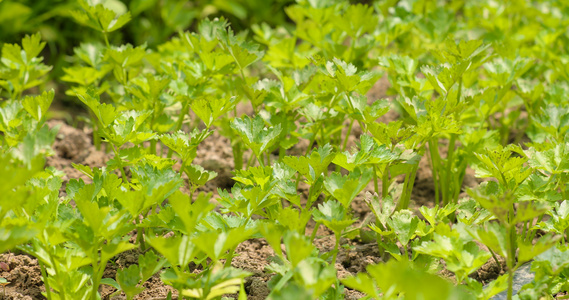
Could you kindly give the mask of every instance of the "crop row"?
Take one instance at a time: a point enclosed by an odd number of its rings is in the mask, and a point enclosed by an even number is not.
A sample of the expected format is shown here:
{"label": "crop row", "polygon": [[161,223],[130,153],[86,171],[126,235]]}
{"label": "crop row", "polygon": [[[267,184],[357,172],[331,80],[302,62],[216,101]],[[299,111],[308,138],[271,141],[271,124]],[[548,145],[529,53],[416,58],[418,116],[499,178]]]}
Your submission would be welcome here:
{"label": "crop row", "polygon": [[[70,13],[75,21],[99,36],[101,42],[82,42],[76,49],[60,80],[66,84],[65,94],[80,101],[87,109],[95,147],[114,154],[103,168],[73,165],[91,180],[72,179],[64,184],[62,172],[44,164],[59,129],[46,126],[55,91],[43,91],[50,69],[40,56],[45,46],[39,34],[27,35],[21,43],[2,46],[0,85],[4,99],[0,104],[0,175],[0,253],[16,249],[39,259],[47,299],[100,299],[99,285],[111,285],[131,299],[143,290],[142,284],[156,273],[183,298],[216,299],[231,293],[245,300],[244,278],[251,274],[231,266],[238,245],[247,239],[264,238],[274,250],[274,259],[267,266],[271,299],[343,299],[344,286],[378,299],[488,299],[504,290],[513,298],[513,273],[530,260],[535,277],[516,297],[531,300],[568,291],[569,165],[569,118],[566,15],[569,7],[555,0],[542,4],[519,0],[512,4],[489,1],[454,1],[446,6],[420,1],[378,1],[372,6],[333,1],[300,1],[284,9],[294,26],[253,25],[250,32],[234,33],[225,18],[201,20],[195,32],[182,32],[152,49],[144,45],[112,45],[110,37],[131,20],[131,13],[120,14],[103,6],[80,1],[81,9]],[[216,131],[231,140],[235,183],[230,190],[219,189],[216,197],[198,190],[218,175],[194,163],[199,145]],[[335,267],[342,237],[376,242],[383,262],[367,266],[367,272],[339,279]],[[426,157],[433,177],[434,207],[418,207],[421,217],[413,213],[410,204],[421,157]],[[115,279],[102,278],[107,265],[117,254],[137,248],[141,251],[138,263],[118,271]],[[468,276],[488,262],[500,265],[498,256],[506,261],[505,273],[485,286]],[[351,203],[363,193],[373,217],[364,224],[351,216]],[[323,254],[312,243],[322,225],[334,235],[334,250]],[[390,98],[375,99],[365,96],[382,76],[388,76]],[[470,168],[483,183],[466,190],[462,184]],[[395,110],[400,116],[397,121],[379,122],[381,117]],[[242,105],[252,107],[252,115],[239,115],[236,107]],[[452,283],[438,275],[444,267],[454,275]],[[307,141],[303,156],[290,154],[303,141]],[[349,139],[356,132],[356,146],[348,149]],[[307,186],[307,196],[299,193],[299,185]],[[311,233],[306,228],[310,222],[316,223]],[[67,196],[59,197],[63,185]]]}

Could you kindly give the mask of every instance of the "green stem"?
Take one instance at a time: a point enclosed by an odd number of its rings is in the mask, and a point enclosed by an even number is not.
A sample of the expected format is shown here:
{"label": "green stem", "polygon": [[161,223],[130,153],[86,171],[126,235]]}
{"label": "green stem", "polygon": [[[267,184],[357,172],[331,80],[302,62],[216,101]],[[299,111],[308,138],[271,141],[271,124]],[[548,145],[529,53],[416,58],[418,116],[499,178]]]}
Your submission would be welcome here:
{"label": "green stem", "polygon": [[[51,295],[51,290],[48,279],[46,270],[45,269],[45,265],[41,263],[39,263],[40,267],[40,271],[42,275],[43,280],[46,290],[47,299],[51,300],[55,298]],[[5,292],[5,286],[4,288],[4,294]],[[4,299],[4,298],[5,297],[1,298]],[[65,300],[65,297],[64,298]]]}
{"label": "green stem", "polygon": [[508,285],[507,296],[507,300],[512,300],[513,292],[513,277],[514,279],[513,267],[509,265],[511,264],[508,261]]}
{"label": "green stem", "polygon": [[94,275],[92,279],[92,287],[91,298],[92,300],[96,300],[98,299],[98,295],[99,279],[98,281],[99,275],[98,277],[99,271],[98,262],[96,261],[94,261],[92,262],[93,266]]}
{"label": "green stem", "polygon": [[[136,238],[137,244],[141,245],[140,246],[140,249],[143,251],[147,250],[146,249],[145,243],[144,236],[145,231],[143,227],[139,227],[137,230],[137,240]],[[137,216],[138,222],[136,223],[141,224],[142,222],[142,220],[140,218],[140,216]]]}
{"label": "green stem", "polygon": [[252,162],[254,157],[255,157],[255,154],[253,153],[251,153],[251,155],[248,160],[247,163],[247,168],[251,167]]}
{"label": "green stem", "polygon": [[107,48],[110,48],[110,44],[108,39],[107,34],[106,32],[103,32],[103,37]]}
{"label": "green stem", "polygon": [[304,156],[308,155],[308,154],[310,151],[315,140],[313,139],[311,139],[307,148],[305,152]]}
{"label": "green stem", "polygon": [[[516,229],[515,225],[508,224],[507,233],[507,244],[506,242],[507,250],[507,257],[508,279],[508,288],[507,299],[511,300],[513,295],[513,287],[514,269],[516,249]],[[511,221],[514,217],[514,210],[513,205],[510,209],[509,218]]]}
{"label": "green stem", "polygon": [[156,153],[157,141],[154,139],[153,138],[150,142],[150,154],[152,154],[156,155],[157,151]]}
{"label": "green stem", "polygon": [[[451,174],[454,157],[456,139],[457,135],[455,134],[451,134],[451,136],[448,147],[446,163],[446,169],[444,173],[445,180],[449,185],[450,183],[449,181],[451,177],[452,178]],[[447,203],[451,201],[451,196],[450,198],[451,192],[447,185],[447,190],[442,191],[443,197],[443,201],[446,201]],[[460,189],[460,187],[453,187],[456,189]]]}
{"label": "green stem", "polygon": [[373,165],[372,167],[374,182],[374,189],[376,194],[379,195],[379,189],[378,180],[377,171],[376,173],[377,168],[376,165]]}
{"label": "green stem", "polygon": [[[534,238],[537,232],[537,230],[533,230],[531,233],[529,241],[532,241]],[[536,224],[540,223],[544,217],[543,213],[541,216],[539,216],[537,221]]]}
{"label": "green stem", "polygon": [[[50,252],[49,255],[49,259],[52,266],[53,266],[54,272],[56,275],[54,276],[61,276],[61,273],[58,267],[57,263],[51,254]],[[58,280],[57,279],[57,283],[59,288],[59,292],[64,300],[68,299],[67,294],[68,291],[64,287],[62,282]],[[48,277],[43,277],[46,279],[46,283],[47,281]]]}
{"label": "green stem", "polygon": [[279,161],[283,161],[282,160],[286,155],[286,151],[283,147],[279,147]]}
{"label": "green stem", "polygon": [[310,237],[312,243],[314,243],[314,241],[316,237],[316,235],[320,225],[320,222],[317,222],[315,226],[311,235],[311,239]]}
{"label": "green stem", "polygon": [[350,124],[348,128],[347,134],[346,134],[342,148],[342,151],[345,151],[349,137],[351,133],[352,128],[354,123],[354,120],[351,120]]}
{"label": "green stem", "polygon": [[232,247],[229,251],[228,256],[224,265],[225,268],[227,268],[231,267],[231,264],[233,256],[235,250],[236,249]]}
{"label": "green stem", "polygon": [[382,198],[388,197],[387,196],[389,192],[389,173],[388,175],[389,169],[389,163],[385,168],[385,169],[382,175]]}
{"label": "green stem", "polygon": [[441,175],[439,171],[440,161],[439,157],[438,148],[436,144],[436,141],[433,139],[428,142],[429,144],[429,154],[431,161],[431,166],[434,185],[435,195],[435,203],[440,203],[441,200],[439,196],[439,183],[441,178],[440,177]]}
{"label": "green stem", "polygon": [[340,239],[340,233],[335,233],[335,240],[336,238],[335,244],[333,258],[332,262],[332,266],[335,266],[337,257]]}
{"label": "green stem", "polygon": [[462,76],[459,80],[458,92],[457,97],[457,104],[460,103],[462,91],[463,83]]}
{"label": "green stem", "polygon": [[452,178],[454,178],[455,184],[454,182],[455,189],[451,199],[452,199],[453,203],[458,203],[458,199],[460,194],[462,185],[464,181],[464,177],[466,172],[466,165],[463,161],[458,168],[459,172],[456,176],[452,176],[448,175]]}
{"label": "green stem", "polygon": [[417,162],[412,168],[410,172],[406,175],[403,190],[399,204],[398,209],[399,210],[403,209],[407,209],[409,206],[411,194],[419,165]]}
{"label": "green stem", "polygon": [[243,149],[241,143],[236,143],[232,145],[232,151],[234,159],[234,164],[235,170],[239,170],[243,169]]}
{"label": "green stem", "polygon": [[529,226],[529,222],[531,221],[527,220],[526,220],[523,225],[522,227],[522,231],[521,236],[525,241],[525,239],[527,236]]}
{"label": "green stem", "polygon": [[261,152],[259,156],[255,155],[257,159],[257,160],[262,168],[264,168],[265,164],[263,160],[263,156]]}
{"label": "green stem", "polygon": [[112,144],[112,147],[118,162],[119,162],[119,167],[122,177],[124,183],[128,183],[128,178],[127,180],[126,174],[124,170],[123,163],[122,159],[121,159],[117,148],[116,145]]}

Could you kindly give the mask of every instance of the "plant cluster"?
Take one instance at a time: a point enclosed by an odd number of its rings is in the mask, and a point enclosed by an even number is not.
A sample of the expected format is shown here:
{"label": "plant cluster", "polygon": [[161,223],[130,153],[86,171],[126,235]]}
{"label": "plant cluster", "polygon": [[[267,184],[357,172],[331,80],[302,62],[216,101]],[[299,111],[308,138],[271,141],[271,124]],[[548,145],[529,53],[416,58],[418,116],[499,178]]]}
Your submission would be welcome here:
{"label": "plant cluster", "polygon": [[[95,146],[113,155],[103,168],[73,165],[90,179],[63,181],[64,173],[44,164],[59,129],[46,126],[48,111],[56,92],[44,89],[51,69],[40,56],[46,44],[39,34],[28,35],[18,44],[4,44],[1,54],[0,151],[0,253],[17,249],[39,259],[47,299],[100,299],[99,286],[108,284],[131,300],[144,289],[143,283],[156,274],[183,299],[220,299],[231,293],[246,300],[244,282],[250,273],[231,266],[238,246],[248,239],[264,238],[275,252],[268,266],[270,299],[344,299],[344,287],[364,292],[369,299],[488,299],[505,290],[509,299],[535,299],[569,291],[569,83],[566,22],[569,6],[561,1],[531,2],[457,1],[374,1],[372,6],[341,1],[298,1],[283,10],[294,25],[251,25],[251,32],[234,32],[225,18],[202,19],[194,32],[181,30],[166,42],[153,46],[139,42],[116,45],[113,35],[139,18],[144,1],[130,1],[129,11],[82,0],[69,14],[77,23],[96,32],[98,40],[79,43],[59,79],[68,87],[64,93],[86,106]],[[231,140],[235,184],[229,189],[219,189],[215,207],[212,194],[199,189],[218,175],[195,163],[198,147],[216,131]],[[366,272],[339,279],[335,267],[343,238],[371,241],[380,249],[382,263],[369,265]],[[434,205],[412,209],[414,182],[423,156],[433,174]],[[107,265],[120,253],[138,248],[138,263],[118,271],[115,279],[102,277]],[[504,274],[485,285],[470,276],[486,263],[499,264],[499,256],[505,260]],[[529,261],[536,278],[513,296],[513,272]],[[322,253],[313,243],[321,225],[334,235],[334,250]],[[388,99],[369,99],[366,95],[383,75],[389,79]],[[352,217],[351,203],[363,198],[374,216],[362,222]],[[463,183],[468,170],[473,169],[482,183],[466,190]],[[176,10],[176,1],[148,1],[167,9]],[[401,117],[386,123],[378,120],[392,110]],[[238,115],[237,105],[251,106],[252,115]],[[169,36],[177,26],[150,33]],[[308,142],[301,155],[293,155],[302,141]],[[454,275],[450,279],[439,276],[444,267]],[[233,14],[244,13],[232,5]],[[58,194],[64,184],[65,197]],[[182,16],[167,19],[176,23]]]}

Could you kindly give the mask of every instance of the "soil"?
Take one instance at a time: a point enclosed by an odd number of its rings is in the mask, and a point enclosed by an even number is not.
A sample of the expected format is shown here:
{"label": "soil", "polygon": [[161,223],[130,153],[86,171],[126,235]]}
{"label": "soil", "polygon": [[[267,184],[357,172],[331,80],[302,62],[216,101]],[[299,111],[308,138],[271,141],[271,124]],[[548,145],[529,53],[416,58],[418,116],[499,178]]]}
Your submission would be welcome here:
{"label": "soil", "polygon": [[6,253],[4,254],[0,254],[0,261],[3,262],[0,269],[0,277],[4,278],[10,283],[5,287],[5,291],[0,292],[0,295],[4,295],[0,299],[15,299],[22,300],[43,299],[41,292],[46,290],[41,279],[41,271],[37,259],[26,255],[15,255],[11,253]]}
{"label": "soil", "polygon": [[[71,127],[60,120],[50,120],[48,126],[61,126],[54,145],[55,155],[48,158],[47,165],[65,172],[64,184],[60,192],[61,197],[65,196],[65,184],[71,179],[82,179],[87,183],[91,182],[87,176],[72,167],[72,163],[101,168],[114,155],[94,149],[90,130]],[[37,259],[23,254],[0,254],[0,277],[6,278],[10,283],[6,287],[5,295],[1,299],[45,299],[40,293],[45,290],[41,280],[41,274]],[[247,278],[245,286],[249,299],[265,299],[269,293],[267,285],[270,275],[263,272],[269,257],[274,255],[273,250],[264,239],[251,239],[240,244],[236,252],[238,256],[233,259],[232,266],[251,272],[252,276]],[[216,132],[199,145],[197,156],[193,163],[201,165],[206,169],[216,171],[219,176],[197,191],[210,192],[217,196],[217,188],[228,189],[234,184],[231,172],[233,168],[233,155],[229,140]],[[342,239],[336,265],[339,279],[365,271],[367,265],[377,263],[381,261],[377,243],[366,244],[356,241]],[[412,196],[414,208],[423,205],[434,206],[434,194],[432,176],[427,159],[425,156],[421,162]],[[177,292],[170,287],[163,284],[157,274],[144,284],[145,290],[134,299],[166,299],[168,293],[172,293],[173,299],[177,299]],[[132,250],[118,255],[107,267],[104,277],[113,279],[118,268],[124,268],[137,262],[138,250]],[[332,232],[320,225],[314,245],[324,252],[331,251],[334,246],[334,238]],[[473,277],[483,282],[496,278],[500,272],[492,259],[488,264],[481,268]],[[361,222],[371,213],[361,194],[352,202],[353,216]],[[369,101],[385,98],[389,84],[385,76],[376,83],[368,95]],[[125,299],[124,295],[113,295],[115,289],[109,286],[103,285],[100,291],[103,299]],[[289,150],[290,154],[299,155],[306,151],[308,143],[304,141]],[[358,124],[354,124],[348,146],[355,145],[356,138],[362,133]],[[365,296],[361,293],[345,288],[346,299],[358,299]],[[398,114],[392,110],[379,120],[383,122],[389,122],[398,119]],[[464,182],[467,186],[477,184],[470,169]],[[244,105],[237,108],[240,114],[252,114],[252,109]],[[307,228],[308,235],[314,228],[314,222],[310,221]],[[370,182],[365,191],[373,192],[373,186]],[[301,185],[299,192],[306,196],[307,192]]]}

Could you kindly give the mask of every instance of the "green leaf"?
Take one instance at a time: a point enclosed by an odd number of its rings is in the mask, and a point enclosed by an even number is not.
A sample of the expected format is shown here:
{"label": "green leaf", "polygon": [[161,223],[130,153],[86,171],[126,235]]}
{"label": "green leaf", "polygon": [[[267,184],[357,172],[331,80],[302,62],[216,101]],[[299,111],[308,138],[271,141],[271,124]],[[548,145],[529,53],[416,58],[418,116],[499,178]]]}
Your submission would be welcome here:
{"label": "green leaf", "polygon": [[152,251],[148,251],[147,253],[138,257],[138,265],[140,270],[141,282],[145,282],[149,279],[163,268],[167,261],[163,258],[158,256]]}
{"label": "green leaf", "polygon": [[283,239],[286,251],[287,257],[291,264],[293,268],[297,266],[301,261],[309,257],[315,248],[310,241],[309,238],[296,232],[292,232],[288,231],[285,235]]}
{"label": "green leaf", "polygon": [[395,233],[400,243],[405,247],[409,242],[409,240],[413,238],[419,222],[419,219],[413,215],[411,211],[407,210],[399,210],[392,214],[391,218],[386,221],[388,225]]}
{"label": "green leaf", "polygon": [[482,154],[474,153],[481,163],[474,166],[477,177],[493,177],[497,179],[502,186],[514,189],[519,185],[532,173],[532,169],[524,166],[527,161],[528,160],[524,157],[511,156],[514,152],[519,153],[523,152],[519,146],[510,145],[507,147],[500,147],[495,150],[486,150],[486,153]]}
{"label": "green leaf", "polygon": [[263,190],[267,190],[271,189],[274,184],[273,173],[273,169],[269,166],[262,167],[250,167],[245,170],[239,170],[235,171],[235,177],[231,178],[246,185],[256,185],[260,186]]}
{"label": "green leaf", "polygon": [[372,178],[372,168],[359,168],[345,176],[343,176],[339,173],[335,172],[324,179],[324,185],[327,191],[345,207],[349,207],[352,200],[362,191]]}
{"label": "green leaf", "polygon": [[83,217],[86,224],[92,229],[94,234],[97,235],[101,234],[104,221],[107,215],[110,211],[112,207],[100,207],[94,200],[95,198],[101,190],[102,186],[94,184],[90,184],[83,187],[76,193],[74,198],[77,208],[81,213]]}
{"label": "green leaf", "polygon": [[242,70],[248,66],[256,61],[261,59],[264,54],[262,51],[258,51],[258,45],[250,43],[240,42],[238,38],[234,34],[230,27],[223,30],[217,30],[217,35],[223,50],[227,52],[234,60],[240,69]]}
{"label": "green leaf", "polygon": [[558,243],[561,237],[559,236],[554,236],[553,234],[549,234],[539,238],[535,243],[531,241],[527,241],[520,236],[517,244],[519,249],[518,256],[518,260],[517,265],[522,265],[522,264],[531,260],[535,257],[539,255],[553,247]]}
{"label": "green leaf", "polygon": [[119,114],[114,106],[109,104],[103,103],[100,102],[100,96],[94,89],[90,88],[84,89],[74,89],[75,94],[84,104],[88,106],[98,119],[101,123],[103,127],[107,127],[111,125],[117,118]]}
{"label": "green leaf", "polygon": [[558,174],[565,173],[569,172],[569,145],[561,143],[559,143],[554,146],[554,148],[541,151],[537,151],[536,149],[532,147],[524,151],[525,154],[528,158],[528,164],[534,168],[546,171],[550,174]]}
{"label": "green leaf", "polygon": [[434,226],[439,222],[452,213],[458,208],[458,204],[454,203],[449,203],[444,207],[439,209],[438,203],[434,208],[429,208],[425,206],[420,207],[419,210],[425,219],[433,226]]}
{"label": "green leaf", "polygon": [[476,229],[469,229],[467,230],[474,238],[482,243],[496,253],[504,257],[507,257],[506,234],[506,228],[495,221],[486,223],[486,228],[480,227]]}
{"label": "green leaf", "polygon": [[165,257],[170,264],[178,266],[184,266],[193,261],[199,250],[196,245],[188,236],[183,235],[168,238],[147,236],[146,241],[159,253]]}
{"label": "green leaf", "polygon": [[311,215],[310,210],[301,210],[299,213],[299,210],[291,206],[278,210],[278,215],[276,216],[276,220],[279,224],[283,226],[289,230],[304,233],[306,226],[310,219]]}
{"label": "green leaf", "polygon": [[333,160],[334,163],[351,172],[357,167],[364,165],[371,165],[391,163],[399,158],[399,156],[384,145],[379,146],[374,140],[373,138],[364,134],[360,136],[360,150],[352,154],[349,152],[338,153]]}
{"label": "green leaf", "polygon": [[552,247],[536,256],[532,265],[532,270],[539,268],[541,272],[554,277],[558,275],[569,267],[569,251],[560,247]]}
{"label": "green leaf", "polygon": [[[146,50],[146,44],[135,47],[129,44],[125,44],[118,47],[112,46],[105,52],[104,60],[110,63],[121,70],[122,69],[139,65],[145,57],[147,55]],[[122,78],[123,74],[118,74],[115,71],[115,76],[119,81],[126,80],[126,78]]]}
{"label": "green leaf", "polygon": [[283,162],[310,180],[310,182],[314,182],[318,177],[328,169],[328,165],[332,162],[336,154],[332,151],[332,147],[328,144],[327,144],[317,149],[312,151],[309,156],[288,156],[284,157]]}
{"label": "green leaf", "polygon": [[25,54],[25,57],[27,61],[31,61],[31,60],[39,55],[45,46],[46,44],[45,42],[41,42],[41,37],[40,33],[37,33],[30,36],[31,35],[26,35],[22,40],[22,46],[24,50]]}
{"label": "green leaf", "polygon": [[386,228],[388,220],[395,211],[397,207],[394,201],[392,196],[390,195],[382,199],[376,194],[373,195],[369,192],[365,192],[365,200],[368,205],[376,218],[376,222],[378,221],[382,224],[384,228]]}
{"label": "green leaf", "polygon": [[53,151],[52,146],[60,126],[56,126],[50,129],[46,124],[44,126],[34,132],[29,132],[23,139],[18,146],[11,149],[11,153],[14,159],[16,159],[23,163],[28,169],[32,169],[33,166],[39,164],[43,164],[45,155],[46,156],[52,155]]}
{"label": "green leaf", "polygon": [[371,33],[375,28],[373,24],[377,24],[377,16],[374,12],[373,8],[367,5],[361,4],[357,4],[355,5],[349,5],[346,11],[342,15],[337,18],[333,18],[333,23],[341,30],[345,31],[349,36],[353,38],[357,38],[361,36],[366,33]]}
{"label": "green leaf", "polygon": [[[117,147],[121,146],[129,142],[137,145],[154,138],[156,133],[145,129],[144,127],[146,119],[150,117],[152,111],[137,111],[131,110],[129,111],[125,111],[118,115],[112,124],[106,128],[101,128],[100,131],[101,136],[107,139]],[[101,114],[105,111],[112,111],[114,110],[107,105],[103,105],[103,110],[99,110]]]}
{"label": "green leaf", "polygon": [[242,118],[237,118],[232,121],[231,126],[241,137],[246,145],[251,148],[257,157],[261,157],[263,152],[271,147],[276,142],[281,130],[280,123],[273,127],[264,128],[264,121],[260,115],[257,115],[253,120],[249,116],[245,116]]}
{"label": "green leaf", "polygon": [[125,293],[128,299],[132,299],[136,295],[140,293],[144,290],[144,287],[140,286],[139,282],[141,279],[140,275],[140,271],[138,265],[131,265],[125,269],[118,269],[116,275],[116,279],[119,285],[121,290]]}
{"label": "green leaf", "polygon": [[2,48],[2,61],[3,63],[8,65],[9,66],[14,64],[21,65],[25,64],[26,62],[22,56],[22,48],[17,44],[4,44]]}
{"label": "green leaf", "polygon": [[235,249],[238,245],[252,236],[257,230],[243,227],[234,228],[220,233],[216,231],[212,231],[199,234],[194,240],[198,248],[214,261],[217,261],[225,255],[225,252],[231,249]]}
{"label": "green leaf", "polygon": [[343,230],[352,224],[357,220],[355,219],[351,219],[348,215],[347,208],[340,203],[336,201],[328,201],[318,205],[318,210],[314,210],[313,213],[314,221],[319,222],[323,224],[330,229],[337,235],[341,234]]}
{"label": "green leaf", "polygon": [[483,293],[485,299],[490,299],[494,296],[507,289],[508,287],[508,274],[500,275],[497,279],[492,281],[485,286]]}
{"label": "green leaf", "polygon": [[319,298],[325,291],[330,290],[330,286],[335,282],[337,282],[337,274],[336,268],[332,265],[323,264],[316,261],[311,261],[307,259],[300,262],[297,266],[295,271],[297,280],[306,288],[310,291],[312,291],[315,298]]}
{"label": "green leaf", "polygon": [[184,162],[189,163],[195,158],[197,146],[213,133],[213,131],[207,130],[200,131],[200,130],[196,128],[189,135],[183,131],[179,131],[169,134],[164,134],[160,136],[160,141],[175,152],[181,157]]}
{"label": "green leaf", "polygon": [[90,27],[103,33],[111,32],[121,28],[130,21],[131,17],[130,12],[126,12],[125,14],[119,15],[112,10],[105,8],[102,4],[98,4],[92,7],[86,0],[81,0],[79,3],[83,9],[83,11],[71,11],[71,14],[77,23]]}
{"label": "green leaf", "polygon": [[118,290],[120,290],[120,285],[114,280],[116,279],[108,278],[102,278],[100,282],[101,284],[105,284],[113,287],[117,289]]}
{"label": "green leaf", "polygon": [[3,225],[0,228],[0,251],[8,251],[14,249],[18,246],[23,244],[27,242],[34,237],[40,232],[39,228],[34,228],[30,226],[26,225],[14,226],[8,226],[0,222]]}
{"label": "green leaf", "polygon": [[[224,268],[218,261],[199,281],[190,280],[190,282],[193,281],[191,285],[194,288],[188,289],[182,289],[182,295],[184,296],[209,300],[214,299],[218,299],[225,294],[233,294],[239,291],[240,287],[244,283],[244,278],[251,275],[251,273],[230,267]],[[185,280],[186,285],[189,280]]]}
{"label": "green leaf", "polygon": [[133,168],[132,169],[133,177],[137,179],[140,184],[140,190],[150,199],[146,201],[145,206],[149,206],[160,202],[176,191],[183,183],[183,181],[178,173],[170,168],[159,169],[146,163],[145,165]]}
{"label": "green leaf", "polygon": [[189,235],[195,232],[197,224],[206,217],[209,212],[216,207],[210,201],[212,195],[203,193],[198,194],[197,198],[192,202],[189,196],[177,190],[169,197],[169,202],[176,215],[181,221],[182,225],[172,228]]}
{"label": "green leaf", "polygon": [[546,203],[539,202],[535,201],[524,201],[522,202],[518,202],[516,210],[515,216],[511,222],[515,224],[527,221],[543,215],[550,210],[550,206]]}
{"label": "green leaf", "polygon": [[223,98],[201,99],[196,100],[191,103],[190,106],[194,112],[205,124],[208,129],[211,126],[215,120],[224,115],[235,107],[236,101],[234,96],[230,98]]}
{"label": "green leaf", "polygon": [[[565,142],[569,131],[569,112],[563,107],[553,103],[549,103],[531,118],[536,126],[540,131],[544,132],[547,139],[556,141],[559,143]],[[532,137],[537,134],[532,133]]]}
{"label": "green leaf", "polygon": [[126,241],[114,242],[114,241],[103,245],[101,249],[101,262],[106,262],[118,254],[136,248],[136,245],[130,243]]}
{"label": "green leaf", "polygon": [[187,174],[190,181],[192,185],[196,187],[203,186],[207,182],[217,177],[217,173],[213,171],[209,171],[205,169],[199,165],[190,164],[185,166],[183,172]]}
{"label": "green leaf", "polygon": [[405,293],[405,299],[423,299],[427,300],[446,299],[475,299],[475,297],[460,287],[455,287],[449,282],[436,275],[430,274],[425,272],[406,261],[400,261],[390,260],[389,262],[375,265],[370,265],[366,268],[369,274],[380,288],[383,293],[383,297],[388,299],[393,298],[395,299],[399,293]]}
{"label": "green leaf", "polygon": [[378,289],[374,281],[368,274],[364,273],[359,273],[355,276],[351,276],[341,279],[342,284],[346,285],[349,288],[363,292],[367,295],[372,297],[379,298]]}
{"label": "green leaf", "polygon": [[82,86],[90,86],[95,82],[100,80],[111,70],[110,66],[106,65],[100,69],[92,68],[94,67],[78,66],[74,66],[67,68],[63,68],[65,75],[61,77],[61,80],[68,82],[76,83]]}
{"label": "green leaf", "polygon": [[269,244],[274,250],[278,257],[283,258],[281,246],[281,240],[283,235],[284,229],[276,223],[270,222],[263,222],[259,227],[259,231],[265,238]]}
{"label": "green leaf", "polygon": [[267,299],[274,300],[286,300],[291,298],[299,300],[309,300],[314,299],[311,291],[303,287],[298,284],[293,283],[289,283],[278,289],[273,289]]}
{"label": "green leaf", "polygon": [[424,242],[419,246],[412,248],[416,252],[442,258],[445,260],[448,269],[456,274],[457,278],[457,281],[462,283],[467,277],[469,275],[486,263],[491,256],[489,252],[483,251],[472,241],[466,241],[457,236],[445,236],[434,233],[434,240]]}
{"label": "green leaf", "polygon": [[[354,91],[356,91],[362,95],[366,94],[368,91],[379,78],[380,74],[376,72],[357,72],[357,68],[352,64],[337,58],[332,59],[334,60],[326,62],[325,68],[321,71],[327,76],[327,80],[322,80],[322,88],[328,92],[333,93],[337,93],[336,88],[341,92],[346,93],[347,97],[350,98],[349,94]],[[334,81],[331,81],[333,77]]]}

